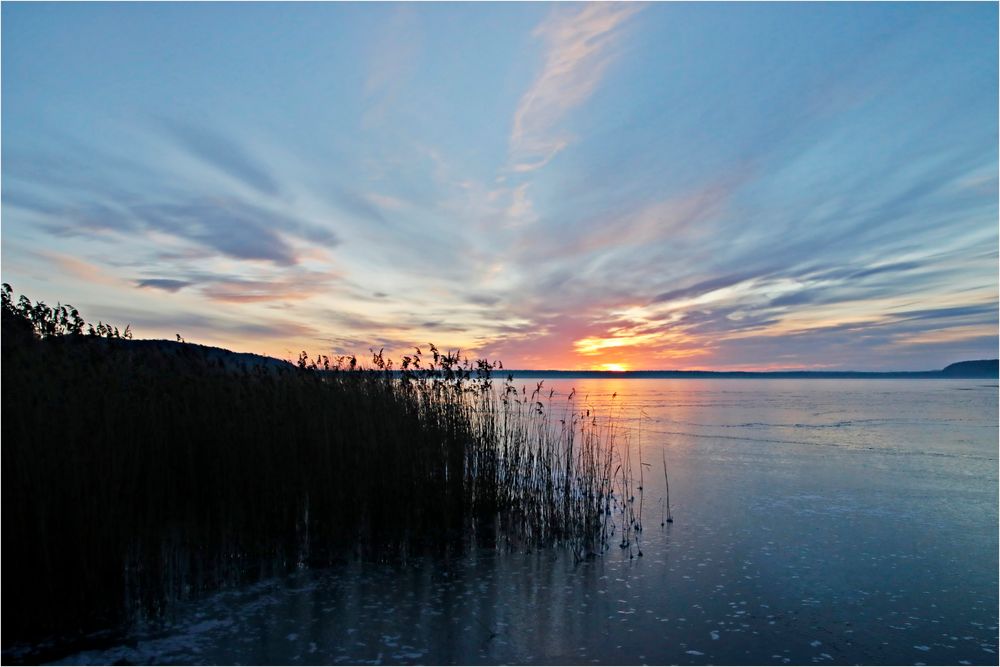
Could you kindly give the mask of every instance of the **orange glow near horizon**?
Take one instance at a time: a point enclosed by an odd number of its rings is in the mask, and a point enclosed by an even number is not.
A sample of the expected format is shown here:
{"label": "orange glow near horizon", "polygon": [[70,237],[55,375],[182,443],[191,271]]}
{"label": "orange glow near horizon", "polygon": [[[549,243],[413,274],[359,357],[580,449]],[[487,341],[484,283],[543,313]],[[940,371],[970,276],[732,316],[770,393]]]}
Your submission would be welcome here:
{"label": "orange glow near horizon", "polygon": [[[428,355],[427,341],[407,344],[407,340],[425,338],[434,341],[442,352],[457,352],[471,360],[479,358],[503,362],[503,368],[525,370],[603,371],[613,373],[652,370],[760,371],[817,370],[840,367],[823,359],[803,361],[793,356],[742,362],[719,354],[721,343],[749,338],[778,338],[789,331],[787,321],[795,325],[791,332],[800,332],[806,320],[802,313],[791,313],[779,322],[759,331],[730,333],[705,342],[682,324],[662,315],[656,322],[607,325],[615,317],[578,321],[552,329],[541,329],[535,335],[520,334],[498,342],[491,341],[488,329],[472,331],[444,331],[429,335],[391,309],[370,315],[348,315],[342,320],[346,330],[340,339],[320,338],[324,326],[305,319],[275,327],[244,328],[235,312],[218,308],[216,320],[226,326],[212,329],[196,321],[181,328],[165,328],[159,323],[135,328],[141,338],[175,339],[175,329],[188,341],[233,350],[267,355],[294,363],[303,349],[311,358],[319,354],[357,356],[358,362],[367,367],[372,360],[369,348],[384,349],[385,357],[398,363],[418,346]],[[902,338],[905,342],[923,344],[960,341],[992,333],[989,326],[967,325],[942,332],[909,333]],[[264,306],[239,304],[241,308],[256,308],[255,315],[265,322],[269,314]],[[891,322],[891,315],[871,316],[864,322]],[[376,344],[364,345],[364,340],[374,340]]]}
{"label": "orange glow near horizon", "polygon": [[616,332],[608,337],[589,337],[580,339],[572,343],[576,352],[582,355],[591,356],[599,354],[604,350],[625,347],[639,347],[657,342],[661,335],[657,333],[638,334],[628,335]]}

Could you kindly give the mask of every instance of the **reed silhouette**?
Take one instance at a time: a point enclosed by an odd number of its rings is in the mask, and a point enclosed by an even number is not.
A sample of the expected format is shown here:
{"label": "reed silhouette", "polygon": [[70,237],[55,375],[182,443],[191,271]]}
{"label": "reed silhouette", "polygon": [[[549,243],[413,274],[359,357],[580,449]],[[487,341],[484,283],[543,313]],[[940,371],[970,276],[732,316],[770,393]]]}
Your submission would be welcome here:
{"label": "reed silhouette", "polygon": [[485,547],[529,550],[564,545],[580,560],[602,553],[615,530],[614,517],[620,510],[623,542],[631,544],[640,525],[633,512],[630,456],[615,449],[620,430],[611,414],[601,419],[570,397],[557,397],[539,383],[531,393],[510,379],[494,386],[500,363],[467,360],[430,346],[428,356],[418,349],[396,366],[379,351],[364,365],[354,357],[300,356],[296,365],[232,354],[178,341],[131,341],[131,328],[87,324],[73,307],[13,300],[11,287],[4,285],[2,311],[2,475],[4,644],[70,636],[157,617],[174,601],[301,567],[328,565],[345,559],[398,560],[417,552]]}

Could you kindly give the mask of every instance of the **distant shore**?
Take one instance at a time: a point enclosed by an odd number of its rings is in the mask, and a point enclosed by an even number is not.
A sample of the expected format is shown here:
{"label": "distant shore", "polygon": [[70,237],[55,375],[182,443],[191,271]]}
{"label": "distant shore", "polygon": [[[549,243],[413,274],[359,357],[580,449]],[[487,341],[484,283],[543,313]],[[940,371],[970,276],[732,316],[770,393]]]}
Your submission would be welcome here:
{"label": "distant shore", "polygon": [[567,378],[594,379],[611,378],[644,379],[991,379],[1000,380],[1000,363],[995,359],[958,362],[940,370],[872,372],[866,371],[690,371],[668,370],[603,371],[531,370],[508,370],[503,372],[516,378]]}

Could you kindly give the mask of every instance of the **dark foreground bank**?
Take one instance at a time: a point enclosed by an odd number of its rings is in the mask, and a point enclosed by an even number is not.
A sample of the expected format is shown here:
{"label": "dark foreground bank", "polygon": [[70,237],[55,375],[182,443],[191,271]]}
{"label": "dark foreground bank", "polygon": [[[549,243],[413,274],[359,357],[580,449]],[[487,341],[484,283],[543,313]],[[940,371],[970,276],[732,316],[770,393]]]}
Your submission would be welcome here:
{"label": "dark foreground bank", "polygon": [[[554,428],[529,398],[492,390],[488,362],[471,363],[434,351],[420,380],[396,378],[377,354],[371,371],[316,372],[331,365],[326,359],[294,365],[187,344],[133,341],[115,329],[101,328],[91,336],[75,312],[13,301],[3,292],[2,387],[3,645],[55,640],[56,646],[88,633],[159,616],[168,605],[208,591],[306,567],[356,560],[399,561],[413,554],[458,550],[502,539],[529,546],[565,542],[580,559],[604,545],[603,523],[611,500],[610,446],[603,448],[596,428],[573,417],[571,428]],[[574,433],[587,439],[573,446]]]}

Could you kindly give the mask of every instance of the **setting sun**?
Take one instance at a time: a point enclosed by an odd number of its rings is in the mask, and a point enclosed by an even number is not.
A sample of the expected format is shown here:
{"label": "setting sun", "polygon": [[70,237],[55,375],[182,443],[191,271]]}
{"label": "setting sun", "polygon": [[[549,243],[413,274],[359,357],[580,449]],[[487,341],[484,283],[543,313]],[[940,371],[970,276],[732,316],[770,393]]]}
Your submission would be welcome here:
{"label": "setting sun", "polygon": [[606,363],[601,365],[601,370],[607,371],[618,372],[623,372],[629,370],[627,366],[623,364],[617,363]]}

